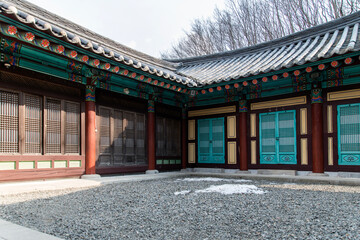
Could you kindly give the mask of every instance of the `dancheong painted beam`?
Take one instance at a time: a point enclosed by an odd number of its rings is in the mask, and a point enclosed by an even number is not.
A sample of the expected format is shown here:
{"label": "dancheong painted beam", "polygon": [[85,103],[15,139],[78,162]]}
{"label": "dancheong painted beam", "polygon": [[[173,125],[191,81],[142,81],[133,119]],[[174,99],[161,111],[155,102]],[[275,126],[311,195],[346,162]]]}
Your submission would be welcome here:
{"label": "dancheong painted beam", "polygon": [[233,51],[185,59],[161,60],[133,50],[95,33],[90,36],[85,28],[43,10],[37,6],[25,1],[6,0],[0,2],[0,55],[0,181],[116,173],[139,172],[153,172],[198,167],[231,169],[244,171],[262,169],[287,169],[319,174],[330,172],[360,172],[360,87],[360,49],[359,34],[360,12],[282,38]]}

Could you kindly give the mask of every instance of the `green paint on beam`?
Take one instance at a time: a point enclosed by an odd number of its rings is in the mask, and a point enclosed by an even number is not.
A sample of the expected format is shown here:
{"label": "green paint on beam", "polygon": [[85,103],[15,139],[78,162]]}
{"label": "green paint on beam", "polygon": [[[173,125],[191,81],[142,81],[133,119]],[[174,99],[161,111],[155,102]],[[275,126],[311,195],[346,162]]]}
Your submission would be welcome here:
{"label": "green paint on beam", "polygon": [[19,62],[20,67],[21,67],[32,70],[33,71],[44,73],[48,74],[49,75],[65,79],[67,80],[68,78],[68,73],[55,68],[39,64],[22,58]]}

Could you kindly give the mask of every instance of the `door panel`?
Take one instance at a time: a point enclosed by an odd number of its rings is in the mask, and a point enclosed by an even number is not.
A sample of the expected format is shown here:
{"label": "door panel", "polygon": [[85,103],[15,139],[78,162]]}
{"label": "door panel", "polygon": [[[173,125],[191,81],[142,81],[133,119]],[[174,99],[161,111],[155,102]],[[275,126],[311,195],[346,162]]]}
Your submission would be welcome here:
{"label": "door panel", "polygon": [[202,119],[198,120],[198,133],[199,137],[198,144],[198,153],[199,158],[198,163],[225,163],[225,157],[224,151],[225,153],[224,142],[224,118],[216,118],[214,119]]}
{"label": "door panel", "polygon": [[132,112],[126,112],[119,110],[103,107],[99,107],[99,150],[99,166],[123,166],[146,165],[145,136],[145,115]]}
{"label": "door panel", "polygon": [[296,164],[296,158],[295,151],[296,153],[295,147],[296,145],[295,140],[296,142],[295,134],[296,136],[295,119],[295,111],[290,111],[288,112],[279,112],[278,115],[278,126],[279,142],[278,140],[279,146],[279,163],[282,164]]}
{"label": "door panel", "polygon": [[275,114],[267,114],[265,115],[260,115],[260,133],[261,143],[260,150],[261,154],[260,163],[271,164],[276,164],[277,162],[276,149],[276,116]]}
{"label": "door panel", "polygon": [[283,112],[265,113],[259,115],[260,121],[260,164],[296,164],[296,132],[295,111],[281,111]]}
{"label": "door panel", "polygon": [[111,110],[109,109],[104,108],[100,108],[99,112],[100,118],[100,140],[99,155],[100,153],[99,160],[99,165],[102,166],[107,166],[111,165],[111,146],[110,141],[111,143],[110,136],[110,124]]}
{"label": "door panel", "polygon": [[126,164],[130,164],[135,163],[135,129],[134,125],[135,119],[135,115],[134,113],[124,112],[124,143],[125,147],[124,156],[124,163]]}
{"label": "door panel", "polygon": [[199,140],[198,144],[199,154],[199,163],[204,163],[209,161],[210,157],[210,121],[206,119],[201,119],[203,120],[198,120],[198,124]]}
{"label": "door panel", "polygon": [[141,114],[137,114],[136,117],[136,145],[135,143],[136,149],[136,163],[141,164],[146,164],[146,155],[145,157],[146,152],[145,147],[145,116]]}
{"label": "door panel", "polygon": [[114,111],[114,144],[113,153],[114,161],[114,165],[119,165],[123,163],[123,154],[124,150],[123,141],[123,131],[124,133],[123,125],[123,121],[122,112],[118,111]]}
{"label": "door panel", "polygon": [[360,165],[360,104],[351,104],[347,105],[338,105],[338,139],[339,165]]}

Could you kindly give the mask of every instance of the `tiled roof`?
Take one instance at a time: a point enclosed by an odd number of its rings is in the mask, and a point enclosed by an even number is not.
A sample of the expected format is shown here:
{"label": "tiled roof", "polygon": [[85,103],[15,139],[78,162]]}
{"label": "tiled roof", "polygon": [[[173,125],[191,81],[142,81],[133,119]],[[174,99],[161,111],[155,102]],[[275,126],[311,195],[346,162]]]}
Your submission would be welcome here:
{"label": "tiled roof", "polygon": [[60,39],[76,45],[94,53],[104,56],[108,58],[141,70],[157,76],[189,86],[196,86],[196,82],[193,80],[181,75],[177,74],[175,66],[173,63],[155,58],[127,47],[112,40],[95,33],[85,28],[59,16],[26,1],[20,0],[5,0],[0,2],[0,9],[3,14],[11,15],[21,22],[34,28],[50,34]]}
{"label": "tiled roof", "polygon": [[0,0],[0,8],[1,14],[6,14],[29,26],[49,34],[55,37],[107,58],[130,66],[160,77],[192,87],[199,87],[210,84],[264,74],[286,68],[299,66],[337,55],[341,55],[351,51],[360,51],[360,34],[359,30],[360,12],[299,32],[278,39],[253,46],[216,54],[177,60],[161,60],[139,52],[93,32],[74,23],[24,0]]}
{"label": "tiled roof", "polygon": [[278,39],[253,46],[227,52],[204,56],[170,61],[180,64],[177,70],[177,74],[182,74],[192,78],[197,81],[199,86],[227,81],[260,74],[301,65],[337,55],[341,55],[351,51],[358,51],[360,48],[360,33],[359,29],[360,17],[360,11],[342,18]]}

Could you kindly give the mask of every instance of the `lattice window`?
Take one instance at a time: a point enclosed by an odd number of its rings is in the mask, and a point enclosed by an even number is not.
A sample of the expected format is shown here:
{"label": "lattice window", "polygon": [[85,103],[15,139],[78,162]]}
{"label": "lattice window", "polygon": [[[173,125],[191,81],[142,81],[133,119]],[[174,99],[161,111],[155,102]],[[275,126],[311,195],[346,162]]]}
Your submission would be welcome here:
{"label": "lattice window", "polygon": [[339,152],[339,165],[360,165],[360,104],[350,104],[348,105],[338,105],[338,130]]}
{"label": "lattice window", "polygon": [[283,111],[267,113],[261,113],[259,116],[260,148],[260,164],[297,164],[296,153],[296,114],[295,110],[289,110],[287,111]]}
{"label": "lattice window", "polygon": [[180,156],[181,154],[181,122],[180,120],[172,119],[172,140],[171,142],[172,156]]}
{"label": "lattice window", "polygon": [[126,112],[119,110],[102,107],[100,107],[99,114],[100,121],[99,136],[100,139],[99,144],[100,153],[99,158],[99,166],[122,165],[128,165],[145,164],[146,160],[145,135],[145,115],[132,112]]}
{"label": "lattice window", "polygon": [[114,111],[114,153],[122,153],[123,151],[123,134],[124,130],[123,129],[123,121],[122,112],[118,111]]}
{"label": "lattice window", "polygon": [[79,153],[80,151],[79,145],[80,141],[80,104],[71,102],[65,102],[65,111],[66,115],[65,130],[65,153]]}
{"label": "lattice window", "polygon": [[19,95],[15,93],[0,91],[0,153],[19,153]]}
{"label": "lattice window", "polygon": [[100,108],[100,149],[100,153],[107,153],[111,152],[110,135],[110,123],[111,111],[108,109]]}
{"label": "lattice window", "polygon": [[27,95],[26,93],[25,97],[25,153],[41,153],[42,151],[42,101],[41,97],[32,95]]}
{"label": "lattice window", "polygon": [[128,163],[135,163],[135,113],[125,112],[123,113],[124,119],[124,133],[125,153],[125,162]]}
{"label": "lattice window", "polygon": [[180,137],[181,133],[181,124],[180,120],[173,119],[169,118],[157,117],[156,122],[156,140],[157,144],[156,149],[156,155],[159,156],[173,157],[181,155],[181,141]]}
{"label": "lattice window", "polygon": [[124,133],[123,124],[123,113],[120,111],[116,111],[115,109],[114,114],[114,139],[113,143],[114,157],[114,164],[122,164],[123,160],[123,147],[124,149],[123,142],[123,131]]}
{"label": "lattice window", "polygon": [[61,102],[60,100],[52,99],[47,99],[46,104],[47,115],[46,118],[46,153],[61,153]]}
{"label": "lattice window", "polygon": [[157,117],[156,120],[156,155],[159,156],[165,156],[166,151],[165,146],[166,141],[165,138],[165,119],[161,117]]}
{"label": "lattice window", "polygon": [[145,150],[146,152],[145,145],[145,116],[142,114],[137,114],[136,119],[136,159],[137,163],[145,163],[146,161]]}

